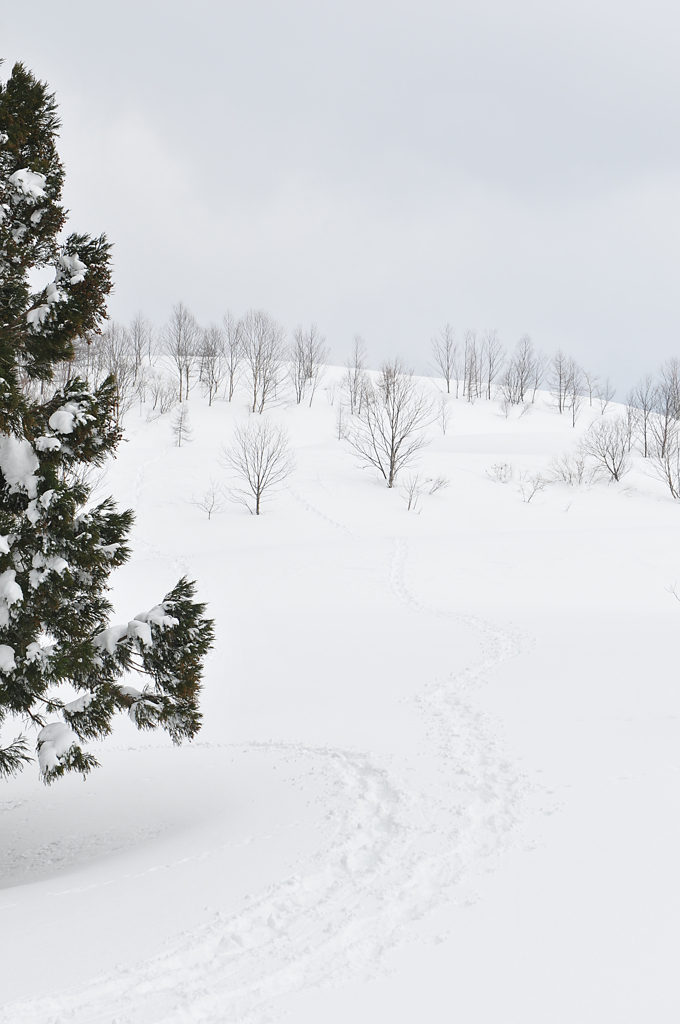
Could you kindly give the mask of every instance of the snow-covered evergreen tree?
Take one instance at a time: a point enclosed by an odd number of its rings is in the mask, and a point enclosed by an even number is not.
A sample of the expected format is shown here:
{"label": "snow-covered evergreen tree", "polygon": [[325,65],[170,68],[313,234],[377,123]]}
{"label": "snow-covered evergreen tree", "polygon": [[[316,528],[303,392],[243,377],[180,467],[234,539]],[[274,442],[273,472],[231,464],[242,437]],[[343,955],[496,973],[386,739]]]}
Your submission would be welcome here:
{"label": "snow-covered evergreen tree", "polygon": [[[105,299],[111,288],[110,247],[105,238],[74,234],[59,240],[66,213],[59,204],[64,175],[54,144],[59,125],[53,95],[19,63],[0,89],[0,727],[36,728],[38,762],[46,783],[72,770],[86,774],[97,762],[80,742],[109,734],[115,713],[126,710],[140,729],[163,727],[176,743],[200,729],[198,702],[203,659],[213,641],[212,622],[204,617],[204,605],[193,601],[194,585],[183,578],[159,605],[121,626],[109,625],[111,606],[106,596],[110,572],[129,558],[127,540],[133,512],[118,512],[111,498],[92,504],[86,470],[103,463],[121,439],[115,417],[116,387],[112,377],[93,389],[76,377],[55,393],[50,384],[54,364],[72,357],[74,338],[98,331],[105,317]],[[0,741],[0,776],[14,774],[31,757],[25,734],[4,747]],[[40,291],[31,292],[31,270],[54,267],[54,280]],[[126,676],[134,670],[147,678],[139,689],[125,684]],[[65,702],[63,695],[67,685],[78,696]]]}

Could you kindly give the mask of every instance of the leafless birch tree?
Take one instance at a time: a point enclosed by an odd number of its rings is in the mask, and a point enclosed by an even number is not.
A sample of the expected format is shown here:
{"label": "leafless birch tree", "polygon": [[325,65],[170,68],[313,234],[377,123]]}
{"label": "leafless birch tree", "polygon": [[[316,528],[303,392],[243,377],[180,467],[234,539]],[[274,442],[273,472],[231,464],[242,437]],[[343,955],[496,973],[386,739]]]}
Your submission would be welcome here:
{"label": "leafless birch tree", "polygon": [[118,423],[124,415],[131,407],[135,400],[136,373],[132,339],[127,329],[114,321],[110,321],[98,341],[99,364],[95,376],[100,381],[111,374],[114,378],[116,391],[115,416]]}
{"label": "leafless birch tree", "polygon": [[229,493],[232,500],[245,504],[251,514],[260,515],[263,500],[287,478],[294,468],[294,457],[286,431],[264,419],[249,422],[246,426],[235,428],[232,444],[228,448],[223,446],[221,462],[235,472],[239,480],[238,485],[230,489]]}
{"label": "leafless birch tree", "polygon": [[162,336],[163,350],[173,365],[178,378],[178,391],[180,404],[188,396],[190,388],[190,380],[196,356],[199,329],[194,316],[181,302],[174,306],[169,320],[163,329]]}
{"label": "leafless birch tree", "polygon": [[227,401],[231,402],[241,373],[243,352],[241,322],[236,319],[232,313],[228,311],[223,317],[224,343],[224,357],[226,386],[225,390]]}
{"label": "leafless birch tree", "polygon": [[129,331],[134,361],[135,383],[142,370],[145,357],[150,365],[151,363],[153,336],[153,330],[151,324],[143,313],[138,312],[130,323]]}
{"label": "leafless birch tree", "polygon": [[593,406],[593,398],[596,393],[597,386],[600,380],[600,376],[588,370],[582,369],[582,373],[586,390],[588,391],[589,406]]}
{"label": "leafless birch tree", "polygon": [[486,330],[482,341],[481,356],[481,372],[486,391],[487,400],[492,400],[492,393],[495,382],[501,371],[505,358],[505,351],[500,341],[496,330]]}
{"label": "leafless birch tree", "polygon": [[527,334],[520,338],[511,354],[508,365],[500,380],[500,391],[505,401],[512,405],[522,405],[529,391],[534,384],[536,374],[537,362],[532,341]]}
{"label": "leafless birch tree", "polygon": [[558,413],[563,413],[567,407],[567,401],[569,389],[570,375],[570,360],[561,349],[558,349],[553,358],[550,365],[548,379],[549,386],[553,397],[557,403]]}
{"label": "leafless birch tree", "polygon": [[651,422],[655,407],[655,390],[652,377],[648,374],[639,381],[630,392],[627,400],[627,404],[631,414],[633,433],[636,443],[644,458],[648,457],[650,451],[651,433]]}
{"label": "leafless birch tree", "polygon": [[241,320],[239,326],[242,352],[252,399],[251,406],[252,412],[262,413],[267,403],[274,398],[282,381],[284,372],[283,361],[285,356],[284,339],[284,330],[267,312],[260,310],[251,310]]}
{"label": "leafless birch tree", "polygon": [[596,397],[600,400],[601,414],[604,414],[608,406],[613,400],[616,394],[616,390],[608,377],[596,388]]}
{"label": "leafless birch tree", "polygon": [[375,467],[384,478],[389,488],[393,487],[399,471],[413,461],[419,451],[428,443],[421,429],[433,419],[432,401],[410,371],[406,369],[399,358],[383,364],[377,382],[368,391],[362,419],[354,424],[348,432],[348,443],[362,464]]}
{"label": "leafless birch tree", "polygon": [[451,384],[455,381],[456,391],[456,397],[458,397],[458,387],[459,357],[458,348],[453,329],[450,325],[446,324],[436,337],[432,339],[431,346],[432,356],[435,369],[440,373],[444,380],[447,394],[451,392]]}
{"label": "leafless birch tree", "polygon": [[293,340],[288,354],[289,362],[289,374],[294,390],[297,404],[301,403],[308,391],[310,396],[310,408],[319,382],[324,374],[329,353],[325,343],[325,338],[320,334],[316,325],[312,324],[307,332],[300,326],[294,331]]}
{"label": "leafless birch tree", "polygon": [[352,354],[348,359],[346,365],[346,371],[343,381],[343,387],[348,396],[349,408],[350,415],[356,415],[361,412],[367,384],[367,376],[365,368],[366,351],[364,341],[359,335],[355,335]]}
{"label": "leafless birch tree", "polygon": [[225,356],[225,337],[219,326],[212,324],[202,331],[198,350],[199,360],[199,378],[207,391],[210,407],[218,392],[226,373]]}

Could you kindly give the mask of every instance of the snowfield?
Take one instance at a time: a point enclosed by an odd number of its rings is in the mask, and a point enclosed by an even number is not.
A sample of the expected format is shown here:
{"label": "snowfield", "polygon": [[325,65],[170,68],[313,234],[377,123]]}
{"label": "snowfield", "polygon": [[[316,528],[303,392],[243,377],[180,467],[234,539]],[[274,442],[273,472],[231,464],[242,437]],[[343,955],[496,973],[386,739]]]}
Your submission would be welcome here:
{"label": "snowfield", "polygon": [[297,468],[257,518],[233,502],[211,519],[192,503],[215,481],[229,481],[218,452],[248,415],[243,396],[208,406],[195,387],[188,403],[192,440],[174,447],[170,414],[149,420],[147,408],[128,413],[125,439],[99,488],[136,512],[132,561],[113,576],[117,622],[157,603],[183,573],[194,579],[216,622],[217,642],[207,664],[199,741],[178,748],[122,719],[110,740],[91,748],[102,765],[85,783],[77,776],[43,788],[34,765],[0,788],[0,1021],[4,1024],[185,1024],[262,1024],[284,1018],[294,1024],[610,1024],[676,1024],[680,1017],[680,709],[677,653],[680,611],[680,508],[640,455],[620,483],[550,484],[527,501],[526,480],[571,447],[600,409],[584,406],[575,430],[544,393],[521,416],[492,402],[454,400],[446,436],[435,422],[419,461],[420,476],[450,481],[409,513],[401,485],[390,491],[336,437],[340,371],[330,371],[311,408],[282,402],[264,415],[286,427],[296,450]]}

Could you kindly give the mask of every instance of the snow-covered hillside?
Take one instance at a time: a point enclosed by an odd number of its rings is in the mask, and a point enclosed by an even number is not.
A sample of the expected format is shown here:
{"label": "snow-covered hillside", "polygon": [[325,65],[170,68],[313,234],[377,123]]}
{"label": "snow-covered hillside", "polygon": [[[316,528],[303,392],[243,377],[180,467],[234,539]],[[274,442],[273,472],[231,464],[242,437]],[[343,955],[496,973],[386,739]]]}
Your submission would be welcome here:
{"label": "snow-covered hillside", "polygon": [[125,440],[99,488],[137,511],[132,560],[115,578],[114,601],[122,621],[156,602],[186,572],[216,620],[217,644],[207,664],[200,740],[179,749],[122,721],[111,739],[94,750],[102,765],[86,782],[70,777],[45,790],[32,767],[0,788],[0,926],[7,937],[0,972],[1,1024],[70,1022],[260,1024],[285,1016],[295,1024],[450,1024],[675,1024],[680,1015],[680,850],[678,630],[680,623],[680,508],[640,455],[620,483],[551,484],[531,495],[530,479],[574,443],[600,411],[584,406],[575,430],[544,394],[520,416],[492,402],[453,400],[447,433],[434,423],[419,461],[421,479],[445,476],[449,483],[408,512],[402,486],[390,490],[338,440],[339,386],[330,373],[311,407],[282,404],[264,414],[287,428],[296,451],[296,469],[258,518],[234,503],[210,520],[192,501],[227,476],[219,451],[248,416],[242,397],[208,406],[195,388],[188,403],[192,440],[176,448],[169,414],[149,421],[145,409],[128,413]]}

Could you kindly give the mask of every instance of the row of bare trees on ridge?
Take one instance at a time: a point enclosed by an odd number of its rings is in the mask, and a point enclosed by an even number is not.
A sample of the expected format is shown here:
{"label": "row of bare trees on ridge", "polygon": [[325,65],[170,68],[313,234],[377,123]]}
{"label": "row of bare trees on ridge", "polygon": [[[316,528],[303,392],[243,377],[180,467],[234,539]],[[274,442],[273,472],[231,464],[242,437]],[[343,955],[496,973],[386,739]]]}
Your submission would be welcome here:
{"label": "row of bare trees on ridge", "polygon": [[[465,331],[459,338],[449,324],[431,341],[431,364],[439,391],[438,400],[400,359],[387,360],[377,373],[368,371],[365,343],[357,336],[345,367],[338,407],[337,437],[345,439],[361,464],[375,468],[390,488],[427,442],[423,428],[437,420],[445,434],[450,416],[450,399],[498,401],[506,417],[516,408],[522,415],[534,403],[539,391],[549,391],[558,412],[569,416],[574,427],[585,404],[604,414],[615,395],[611,382],[587,370],[559,349],[551,358],[536,350],[531,339],[525,334],[508,354],[495,331]],[[77,375],[97,383],[112,373],[116,381],[119,419],[137,402],[158,416],[180,405],[179,422],[174,427],[178,445],[190,434],[183,404],[196,384],[201,384],[210,404],[219,397],[230,403],[238,389],[246,391],[250,412],[262,414],[269,405],[284,398],[312,403],[328,366],[329,348],[315,325],[296,328],[288,342],[284,328],[267,312],[253,309],[240,318],[226,312],[221,324],[201,327],[183,302],[175,305],[166,324],[157,331],[141,312],[126,327],[111,320],[102,334],[78,338],[73,359],[59,367],[56,384]],[[581,457],[591,459],[616,480],[626,471],[634,448],[653,463],[675,497],[680,499],[680,362],[670,359],[655,379],[647,375],[629,393],[624,413],[592,423],[580,446]],[[255,439],[286,454],[286,446],[276,431]],[[571,483],[584,475],[569,464],[562,477]],[[247,457],[248,437],[243,435],[240,455],[230,457],[232,464]],[[258,512],[261,494],[254,494]],[[257,456],[266,463],[266,451]]]}

